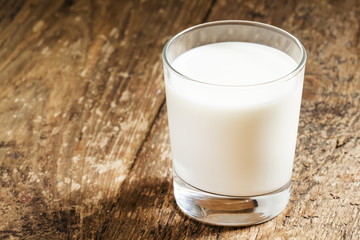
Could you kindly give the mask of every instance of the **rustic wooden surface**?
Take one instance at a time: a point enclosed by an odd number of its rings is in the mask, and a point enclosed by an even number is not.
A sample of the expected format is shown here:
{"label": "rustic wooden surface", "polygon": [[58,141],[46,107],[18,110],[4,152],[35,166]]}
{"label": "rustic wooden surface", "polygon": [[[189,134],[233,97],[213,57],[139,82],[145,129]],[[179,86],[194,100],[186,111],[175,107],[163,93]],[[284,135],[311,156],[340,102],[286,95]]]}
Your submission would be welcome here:
{"label": "rustic wooden surface", "polygon": [[[96,1],[52,1],[30,0],[8,1],[2,0],[0,6],[0,239],[360,239],[360,2],[356,0],[282,1],[265,0],[163,1],[151,0],[117,1],[108,0]],[[183,29],[202,22],[223,19],[245,19],[269,23],[285,29],[301,39],[307,50],[308,56],[296,154],[294,165],[292,195],[287,208],[276,218],[263,224],[244,228],[231,228],[208,226],[189,219],[177,209],[172,190],[171,162],[161,58],[162,47],[171,36]]]}

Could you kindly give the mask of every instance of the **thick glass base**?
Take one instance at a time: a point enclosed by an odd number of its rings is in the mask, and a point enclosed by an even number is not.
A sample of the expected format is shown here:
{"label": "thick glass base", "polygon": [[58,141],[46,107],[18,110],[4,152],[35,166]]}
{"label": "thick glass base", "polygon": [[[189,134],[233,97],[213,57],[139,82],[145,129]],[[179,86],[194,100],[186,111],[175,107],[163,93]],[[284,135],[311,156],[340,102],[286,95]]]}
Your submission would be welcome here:
{"label": "thick glass base", "polygon": [[184,213],[194,219],[209,224],[225,226],[243,226],[262,223],[275,217],[285,208],[288,202],[290,194],[290,182],[280,189],[276,191],[267,194],[255,196],[246,196],[242,197],[226,196],[214,194],[197,189],[191,186],[178,177],[175,171],[173,171],[174,193],[177,204]]}

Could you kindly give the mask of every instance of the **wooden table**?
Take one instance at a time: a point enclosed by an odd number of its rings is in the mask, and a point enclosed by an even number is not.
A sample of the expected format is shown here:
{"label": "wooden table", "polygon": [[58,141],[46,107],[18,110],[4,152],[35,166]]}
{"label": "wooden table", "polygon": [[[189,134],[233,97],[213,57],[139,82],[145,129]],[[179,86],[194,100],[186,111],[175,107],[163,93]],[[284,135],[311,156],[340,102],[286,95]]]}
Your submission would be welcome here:
{"label": "wooden table", "polygon": [[[160,1],[156,0],[115,1],[111,0],[88,1],[2,0],[0,7],[0,239],[360,239],[360,4],[358,0],[281,1],[267,0]],[[260,225],[243,228],[232,228],[209,226],[193,221],[180,212],[174,200],[172,186],[171,159],[163,78],[161,52],[166,41],[179,31],[201,22],[224,19],[243,19],[264,22],[283,28],[301,39],[307,50],[308,56],[290,201],[286,209],[275,219]]]}

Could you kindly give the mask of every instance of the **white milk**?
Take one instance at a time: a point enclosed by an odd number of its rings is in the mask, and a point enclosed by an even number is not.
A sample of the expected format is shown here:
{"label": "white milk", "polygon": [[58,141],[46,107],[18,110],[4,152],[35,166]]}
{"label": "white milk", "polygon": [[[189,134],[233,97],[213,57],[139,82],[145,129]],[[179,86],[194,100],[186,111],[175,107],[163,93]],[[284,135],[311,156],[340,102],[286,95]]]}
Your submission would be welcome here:
{"label": "white milk", "polygon": [[[281,51],[259,44],[240,42],[227,42],[211,44],[195,48],[179,56],[172,64],[177,71],[188,77],[207,84],[189,80],[177,74],[168,74],[165,78],[168,113],[173,161],[173,167],[179,177],[189,184],[202,190],[223,195],[242,196],[258,195],[271,192],[284,186],[290,181],[294,156],[302,88],[303,74],[289,80],[281,80],[266,84],[262,84],[285,76],[293,71],[297,65],[293,59]],[[259,84],[255,86],[231,86],[234,85],[249,85]]]}

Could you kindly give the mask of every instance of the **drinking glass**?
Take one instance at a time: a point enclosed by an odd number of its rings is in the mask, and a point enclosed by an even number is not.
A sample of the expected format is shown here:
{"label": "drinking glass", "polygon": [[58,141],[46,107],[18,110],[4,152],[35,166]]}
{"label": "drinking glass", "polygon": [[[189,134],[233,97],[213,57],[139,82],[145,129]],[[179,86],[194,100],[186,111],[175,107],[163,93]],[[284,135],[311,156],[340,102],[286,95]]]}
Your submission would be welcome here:
{"label": "drinking glass", "polygon": [[[290,194],[292,169],[294,157],[304,75],[306,58],[306,51],[298,39],[284,30],[262,23],[236,20],[211,22],[195,26],[185,30],[176,35],[167,42],[163,50],[163,61],[169,129],[172,157],[174,194],[178,206],[187,215],[197,220],[210,224],[228,226],[241,226],[261,223],[278,215],[287,205]],[[174,67],[174,61],[182,54],[192,49],[209,44],[223,42],[242,42],[259,44],[279,50],[291,57],[296,63],[296,67],[280,78],[274,79],[270,78],[261,83],[231,84],[221,83],[221,78],[216,84],[191,78]]]}

